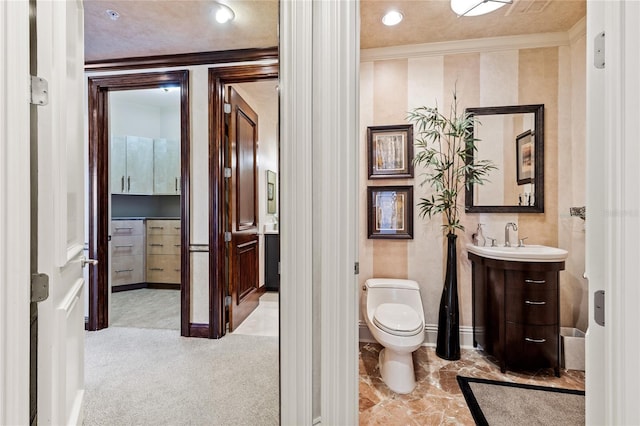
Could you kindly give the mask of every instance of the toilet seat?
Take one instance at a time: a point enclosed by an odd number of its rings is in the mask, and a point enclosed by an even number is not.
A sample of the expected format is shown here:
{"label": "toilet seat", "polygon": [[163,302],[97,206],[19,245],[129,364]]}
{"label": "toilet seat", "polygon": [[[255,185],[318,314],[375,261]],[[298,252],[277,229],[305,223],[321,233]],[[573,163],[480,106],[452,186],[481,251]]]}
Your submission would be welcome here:
{"label": "toilet seat", "polygon": [[421,332],[423,328],[422,321],[417,313],[408,305],[396,303],[383,303],[378,306],[374,313],[373,319],[373,323],[385,332],[399,336],[412,336]]}

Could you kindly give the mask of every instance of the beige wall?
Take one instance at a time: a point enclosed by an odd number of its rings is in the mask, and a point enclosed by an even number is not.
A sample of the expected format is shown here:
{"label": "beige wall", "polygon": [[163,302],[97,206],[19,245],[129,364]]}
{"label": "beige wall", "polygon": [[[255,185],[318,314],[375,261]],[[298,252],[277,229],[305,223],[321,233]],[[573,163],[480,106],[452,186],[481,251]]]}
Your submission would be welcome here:
{"label": "beige wall", "polygon": [[367,180],[366,126],[398,124],[406,123],[407,110],[423,105],[450,108],[454,87],[458,93],[459,108],[527,104],[545,104],[545,214],[461,214],[466,230],[458,234],[458,259],[460,318],[461,326],[472,326],[470,265],[464,245],[469,242],[478,222],[485,223],[485,236],[493,236],[503,243],[505,222],[515,221],[520,229],[511,239],[529,237],[528,243],[563,247],[570,252],[566,271],[561,273],[561,317],[563,326],[586,327],[586,284],[581,277],[584,270],[584,224],[580,219],[569,217],[569,206],[584,206],[584,138],[585,44],[583,36],[574,37],[569,45],[489,51],[479,48],[478,52],[436,55],[388,60],[372,60],[361,63],[360,213],[360,284],[370,277],[393,277],[414,279],[420,283],[427,326],[437,324],[438,309],[444,276],[444,242],[441,217],[421,219],[414,207],[414,240],[371,240],[367,238],[366,186],[375,185],[414,185],[414,202],[430,193],[430,188],[421,185],[420,170],[416,168],[414,179],[390,180]]}

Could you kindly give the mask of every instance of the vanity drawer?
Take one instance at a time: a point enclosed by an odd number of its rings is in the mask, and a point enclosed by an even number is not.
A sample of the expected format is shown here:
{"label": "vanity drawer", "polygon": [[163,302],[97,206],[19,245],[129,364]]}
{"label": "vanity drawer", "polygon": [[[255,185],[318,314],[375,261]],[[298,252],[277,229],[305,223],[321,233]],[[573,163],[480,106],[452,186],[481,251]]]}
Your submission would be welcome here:
{"label": "vanity drawer", "polygon": [[524,368],[528,368],[553,367],[557,365],[559,353],[559,329],[557,325],[541,326],[523,325],[507,322],[506,327],[506,342],[507,364]]}
{"label": "vanity drawer", "polygon": [[144,220],[112,220],[111,227],[111,231],[112,237],[121,236],[144,235]]}
{"label": "vanity drawer", "polygon": [[133,255],[131,256],[121,256],[112,258],[111,276],[112,286],[131,284],[135,284],[145,282],[144,267],[144,255]]}
{"label": "vanity drawer", "polygon": [[152,283],[180,283],[180,256],[172,255],[165,255],[153,254],[147,256],[147,262],[146,281]]}
{"label": "vanity drawer", "polygon": [[512,290],[516,290],[525,292],[532,291],[556,291],[557,287],[557,272],[531,271],[522,271],[506,270],[505,275],[506,283],[507,287],[507,291]]}
{"label": "vanity drawer", "polygon": [[553,325],[558,323],[558,299],[556,290],[548,291],[531,289],[519,287],[511,288],[507,287],[505,309],[506,321],[523,324],[538,325]]}
{"label": "vanity drawer", "polygon": [[147,220],[147,235],[181,235],[180,220],[159,220],[156,219],[152,220]]}
{"label": "vanity drawer", "polygon": [[147,238],[147,254],[151,255],[156,254],[165,254],[180,255],[180,235],[149,235]]}

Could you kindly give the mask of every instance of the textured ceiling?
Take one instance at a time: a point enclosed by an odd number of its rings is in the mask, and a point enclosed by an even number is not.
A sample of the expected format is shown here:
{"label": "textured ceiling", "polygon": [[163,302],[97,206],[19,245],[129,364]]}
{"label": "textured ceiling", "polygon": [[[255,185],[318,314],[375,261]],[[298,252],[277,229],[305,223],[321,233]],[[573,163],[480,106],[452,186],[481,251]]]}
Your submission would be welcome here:
{"label": "textured ceiling", "polygon": [[[222,1],[236,12],[236,20],[220,26],[212,19],[211,12],[214,6],[212,1],[170,0],[84,0],[85,16],[85,57],[88,62],[119,58],[270,47],[277,46],[278,0],[230,0]],[[448,0],[361,0],[361,48],[370,48],[513,35],[566,31],[586,15],[586,0],[517,0],[493,13],[478,17],[458,17],[451,11]],[[390,8],[399,8],[406,19],[397,27],[385,27],[380,21],[382,14]],[[108,8],[120,13],[120,19],[113,21],[105,13]]]}

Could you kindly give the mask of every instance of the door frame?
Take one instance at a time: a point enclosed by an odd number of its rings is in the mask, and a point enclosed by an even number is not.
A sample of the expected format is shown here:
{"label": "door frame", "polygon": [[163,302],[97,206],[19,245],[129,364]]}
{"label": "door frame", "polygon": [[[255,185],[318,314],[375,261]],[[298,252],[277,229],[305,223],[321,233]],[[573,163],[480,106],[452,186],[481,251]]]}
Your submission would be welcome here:
{"label": "door frame", "polygon": [[110,91],[147,89],[162,87],[168,85],[179,85],[181,89],[181,110],[180,114],[181,130],[180,154],[181,158],[180,206],[181,214],[181,336],[189,336],[190,304],[190,265],[189,258],[190,236],[190,146],[189,95],[189,70],[184,70],[88,77],[89,114],[88,119],[88,164],[89,174],[88,195],[89,237],[88,242],[89,257],[100,260],[99,264],[89,272],[89,316],[86,328],[93,331],[108,327],[108,307],[109,288],[108,281],[108,257],[109,221],[108,210],[110,194],[109,189],[109,174],[108,95]]}
{"label": "door frame", "polygon": [[226,328],[225,295],[226,297],[225,270],[226,244],[224,237],[225,198],[224,165],[224,101],[225,85],[237,83],[253,82],[261,80],[278,79],[279,75],[279,64],[257,64],[209,68],[209,186],[210,190],[209,211],[209,338],[216,339],[225,335]]}

